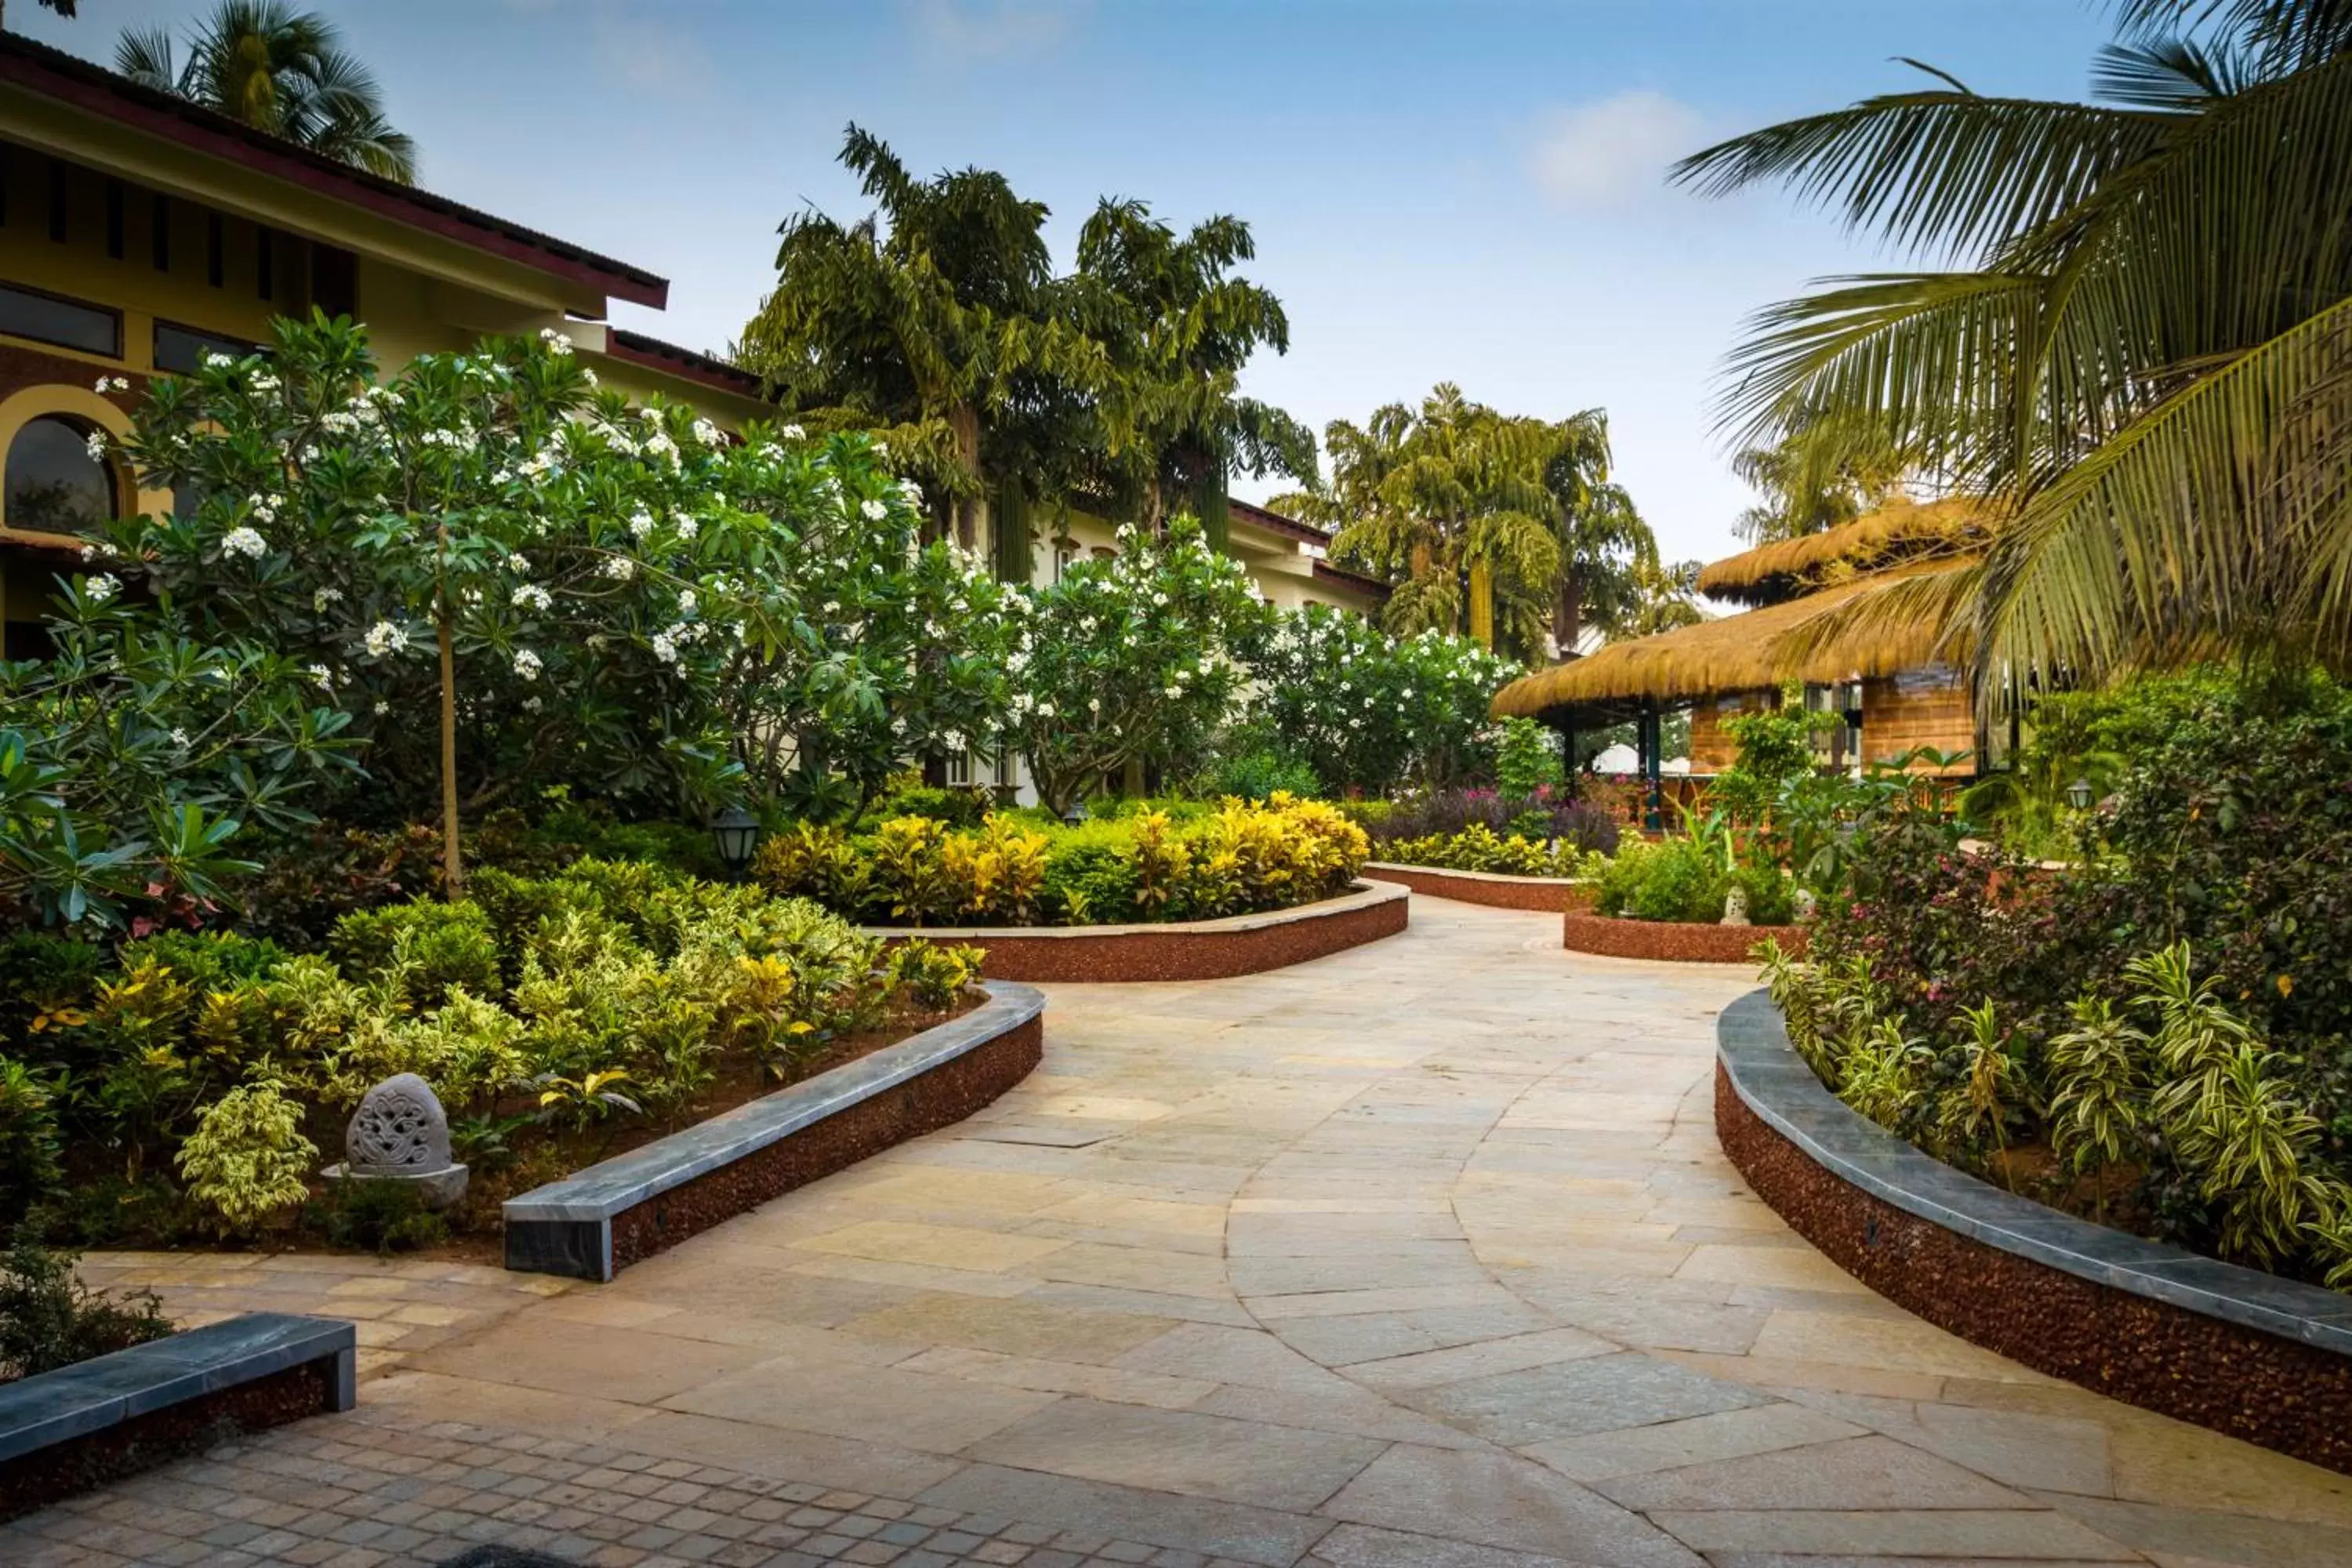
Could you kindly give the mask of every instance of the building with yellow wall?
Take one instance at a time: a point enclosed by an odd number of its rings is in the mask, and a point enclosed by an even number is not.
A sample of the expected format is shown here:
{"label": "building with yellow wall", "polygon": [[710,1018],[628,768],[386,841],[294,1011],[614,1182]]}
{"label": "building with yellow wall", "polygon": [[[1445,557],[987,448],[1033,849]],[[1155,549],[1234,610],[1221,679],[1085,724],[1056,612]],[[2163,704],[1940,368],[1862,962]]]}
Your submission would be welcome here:
{"label": "building with yellow wall", "polygon": [[[727,363],[609,324],[614,301],[664,308],[669,284],[651,272],[418,189],[392,183],[23,37],[0,33],[0,596],[7,657],[34,657],[46,643],[39,622],[56,574],[77,564],[82,530],[110,516],[169,508],[169,494],[140,490],[122,464],[89,455],[92,433],[123,435],[152,376],[192,369],[207,352],[246,353],[267,338],[271,319],[320,310],[364,322],[381,364],[392,371],[419,353],[465,349],[486,334],[563,331],[609,386],[688,403],[728,428],[767,411],[758,378]],[[1235,502],[1228,540],[1271,604],[1375,608],[1385,589],[1323,560],[1324,535],[1307,526]],[[1037,529],[1028,555],[1031,580],[1048,580],[1067,559],[1114,548],[1113,528],[1080,515],[1060,529]]]}

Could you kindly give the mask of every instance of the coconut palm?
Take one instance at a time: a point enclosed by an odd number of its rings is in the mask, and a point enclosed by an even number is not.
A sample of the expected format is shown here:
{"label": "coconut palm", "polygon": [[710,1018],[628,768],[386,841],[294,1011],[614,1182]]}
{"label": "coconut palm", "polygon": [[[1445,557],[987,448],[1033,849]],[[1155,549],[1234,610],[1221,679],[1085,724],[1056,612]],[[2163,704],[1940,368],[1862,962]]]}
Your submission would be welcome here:
{"label": "coconut palm", "polygon": [[738,360],[763,378],[783,406],[820,423],[877,430],[899,460],[920,476],[937,513],[969,544],[978,541],[983,497],[1010,484],[1028,496],[1056,491],[1070,455],[1083,443],[1076,394],[1100,384],[1103,351],[1071,324],[1043,233],[1048,208],[1017,195],[1002,174],[972,168],[918,180],[885,143],[852,124],[840,156],[877,208],[849,224],[812,209],[781,225],[777,285],[746,327]]}
{"label": "coconut palm", "polygon": [[278,0],[222,0],[189,36],[185,62],[178,62],[168,29],[126,30],[117,43],[116,70],[142,85],[194,101],[254,127],[400,184],[414,184],[416,162],[414,142],[385,121],[380,87],[362,63],[341,47],[338,28],[316,12],[297,11]]}
{"label": "coconut palm", "polygon": [[1109,372],[1098,406],[1103,428],[1094,488],[1108,509],[1156,531],[1171,510],[1192,509],[1214,534],[1222,531],[1225,481],[1236,470],[1262,478],[1274,471],[1311,482],[1317,474],[1314,435],[1280,409],[1238,395],[1237,375],[1260,345],[1286,353],[1289,327],[1279,300],[1231,270],[1256,255],[1248,225],[1230,216],[1211,216],[1180,237],[1139,201],[1105,198],[1081,230],[1070,302],[1082,330],[1105,346]]}
{"label": "coconut palm", "polygon": [[1843,279],[1767,311],[1734,357],[1726,418],[1747,441],[1768,447],[1816,422],[1832,421],[1938,471],[1955,489],[1989,498],[2003,522],[1987,559],[1873,595],[1853,617],[1943,616],[1955,646],[1972,642],[1983,693],[2000,674],[2081,678],[2229,648],[2257,658],[2352,666],[2352,474],[2338,432],[2352,416],[2352,7],[2341,0],[2118,0],[2118,37],[2095,63],[2093,103],[1983,97],[1953,79],[1753,132],[1695,154],[1676,177],[1712,193],[1774,181],[1940,268]]}

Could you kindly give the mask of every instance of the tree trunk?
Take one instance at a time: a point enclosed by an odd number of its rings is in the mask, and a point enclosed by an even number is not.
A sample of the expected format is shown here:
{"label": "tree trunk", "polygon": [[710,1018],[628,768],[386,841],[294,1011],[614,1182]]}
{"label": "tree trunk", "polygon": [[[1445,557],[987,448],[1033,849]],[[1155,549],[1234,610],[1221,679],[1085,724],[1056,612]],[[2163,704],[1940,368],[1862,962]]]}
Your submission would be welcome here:
{"label": "tree trunk", "polygon": [[1563,577],[1555,608],[1553,626],[1559,658],[1564,662],[1577,657],[1576,646],[1581,632],[1581,584],[1578,574],[1571,571]]}
{"label": "tree trunk", "polygon": [[444,592],[436,595],[436,637],[439,669],[440,762],[444,873],[446,896],[453,900],[462,895],[464,877],[460,843],[453,636]]}
{"label": "tree trunk", "polygon": [[[957,405],[948,413],[948,421],[953,437],[958,462],[970,478],[976,480],[981,477],[979,414],[969,405]],[[959,497],[952,505],[957,542],[968,549],[974,547],[979,536],[982,502],[976,494]]]}
{"label": "tree trunk", "polygon": [[1469,631],[1471,637],[1484,647],[1491,649],[1495,642],[1495,622],[1492,570],[1485,562],[1472,563],[1469,573]]}

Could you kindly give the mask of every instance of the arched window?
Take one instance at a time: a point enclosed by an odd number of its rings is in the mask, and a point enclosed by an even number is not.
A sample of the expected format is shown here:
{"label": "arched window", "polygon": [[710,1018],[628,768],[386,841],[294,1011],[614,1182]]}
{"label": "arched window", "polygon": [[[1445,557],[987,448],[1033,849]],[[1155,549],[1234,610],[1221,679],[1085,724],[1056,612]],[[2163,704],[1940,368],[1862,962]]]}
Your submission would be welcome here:
{"label": "arched window", "polygon": [[89,445],[93,426],[64,416],[46,415],[32,418],[20,428],[6,450],[5,509],[0,520],[13,529],[65,534],[94,530],[117,517],[120,499],[114,469],[105,459],[92,455]]}

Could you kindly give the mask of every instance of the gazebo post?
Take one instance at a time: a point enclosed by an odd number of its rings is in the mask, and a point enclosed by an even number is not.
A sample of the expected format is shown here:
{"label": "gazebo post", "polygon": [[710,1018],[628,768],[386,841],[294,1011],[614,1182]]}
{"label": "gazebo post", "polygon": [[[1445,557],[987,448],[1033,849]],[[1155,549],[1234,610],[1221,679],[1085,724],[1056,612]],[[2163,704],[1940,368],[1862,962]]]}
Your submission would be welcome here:
{"label": "gazebo post", "polygon": [[1655,699],[1644,699],[1637,731],[1640,766],[1647,784],[1644,826],[1647,832],[1662,832],[1661,754],[1663,742],[1662,725]]}
{"label": "gazebo post", "polygon": [[1551,726],[1561,738],[1565,787],[1569,798],[1573,799],[1578,796],[1576,760],[1576,727],[1572,718],[1568,716],[1564,710],[1554,710],[1560,715],[1552,721]]}

